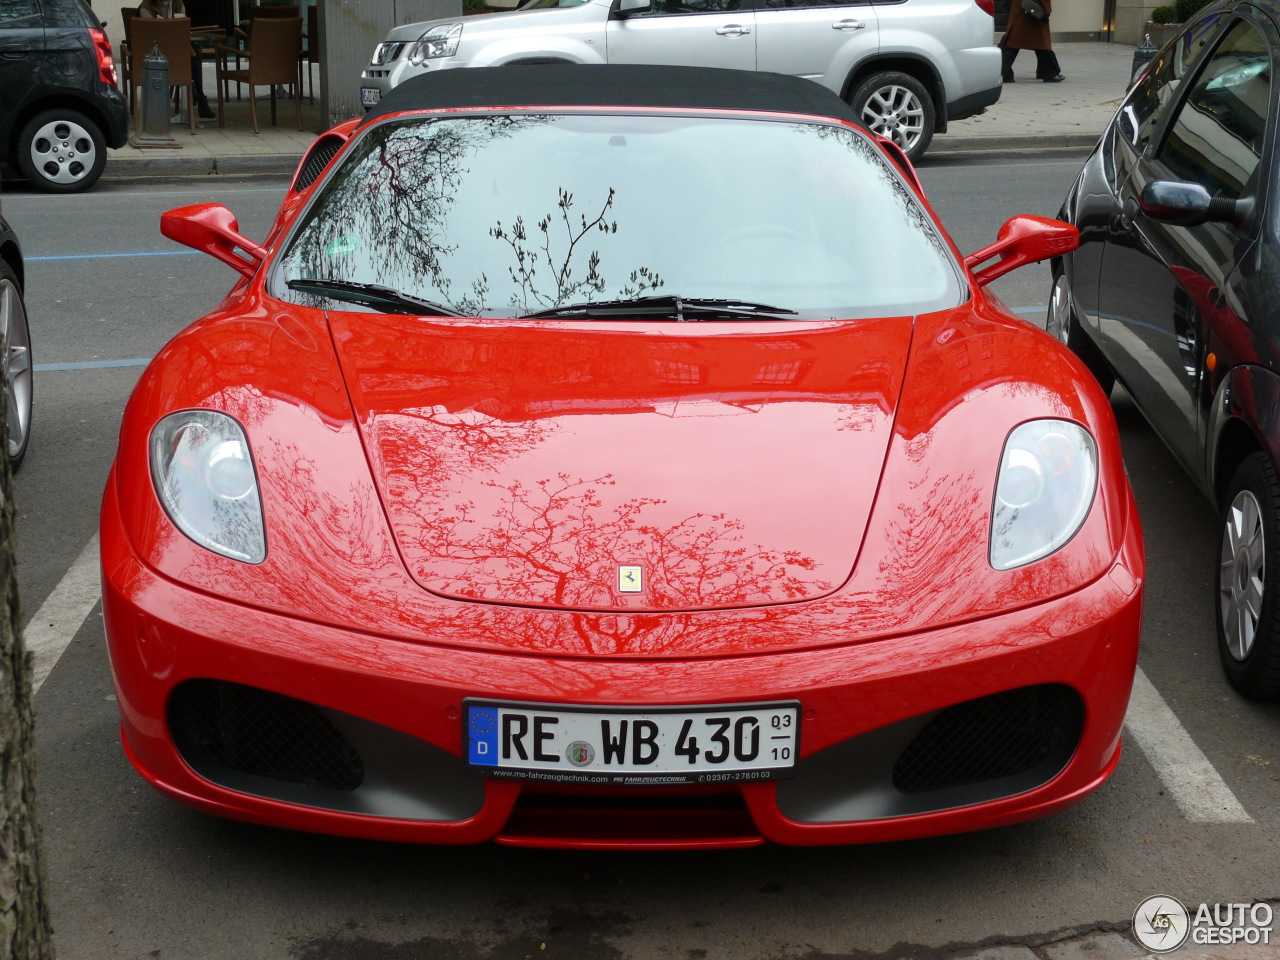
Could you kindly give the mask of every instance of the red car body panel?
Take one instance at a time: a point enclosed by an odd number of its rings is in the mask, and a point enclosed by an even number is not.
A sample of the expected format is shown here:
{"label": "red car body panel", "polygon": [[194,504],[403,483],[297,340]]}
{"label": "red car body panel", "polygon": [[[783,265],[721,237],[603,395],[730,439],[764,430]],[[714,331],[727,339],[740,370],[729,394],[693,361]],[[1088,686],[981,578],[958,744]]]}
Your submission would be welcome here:
{"label": "red car body panel", "polygon": [[[102,512],[103,604],[126,750],[135,767],[162,792],[197,809],[261,823],[380,839],[616,848],[846,843],[930,835],[1015,822],[1071,806],[1113,770],[1137,653],[1144,567],[1140,530],[1111,411],[1090,373],[1063,347],[1006,312],[974,282],[965,305],[916,318],[697,324],[460,320],[320,311],[270,298],[262,270],[168,344],[143,374],[127,406]],[[486,779],[472,816],[431,821],[332,810],[227,788],[198,774],[175,748],[165,716],[173,689],[191,678],[246,683],[384,726],[457,758],[464,753],[460,709],[468,696],[547,704],[672,705],[798,699],[803,711],[801,758],[911,717],[1017,687],[1060,683],[1085,703],[1081,741],[1060,773],[1030,791],[922,814],[805,823],[784,814],[787,781],[651,790],[646,796],[735,796],[741,811],[558,812],[521,805],[527,797],[601,793]],[[241,423],[254,455],[267,537],[267,560],[252,566],[209,552],[178,532],[155,497],[148,459],[149,433],[163,415],[193,407],[221,410]],[[1050,557],[1004,572],[987,561],[996,468],[1012,427],[1045,416],[1084,424],[1098,444],[1099,477],[1093,506],[1076,536]],[[638,599],[611,588],[618,562],[644,565],[649,587]],[[287,198],[267,246],[280,239],[306,200],[307,191]],[[501,551],[479,553],[506,526]]]}
{"label": "red car body panel", "polygon": [[[725,846],[766,839],[789,844],[872,842],[969,830],[1029,819],[1071,806],[1103,781],[1117,761],[1124,710],[1136,662],[1143,565],[1139,527],[1133,523],[1109,574],[1062,599],[950,628],[825,649],[688,660],[592,660],[461,650],[382,637],[237,605],[170,581],[138,561],[116,511],[120,478],[113,470],[104,500],[102,534],[104,608],[126,748],[135,766],[153,785],[174,799],[205,811],[271,825],[373,838],[464,844],[494,838],[549,846],[640,847]],[[166,695],[182,680],[195,677],[240,681],[251,675],[280,693],[372,719],[456,754],[462,753],[461,702],[474,694],[528,702],[670,704],[750,701],[764,688],[777,698],[796,697],[804,708],[803,755],[903,718],[1016,685],[1050,682],[1069,683],[1090,705],[1081,742],[1070,763],[1051,782],[1028,794],[938,813],[851,823],[798,823],[777,810],[776,783],[734,785],[746,801],[751,821],[697,825],[662,823],[666,830],[638,837],[634,820],[617,815],[592,832],[576,821],[508,825],[522,792],[546,790],[505,781],[486,780],[482,812],[463,821],[430,823],[362,816],[287,804],[222,788],[196,775],[175,750],[163,722]],[[481,634],[489,628],[484,604],[455,604]],[[619,614],[619,628],[641,630],[642,615]],[[546,613],[530,609],[524,629],[536,630]],[[733,614],[711,610],[696,617],[719,622]],[[858,616],[849,614],[849,629],[856,632]]]}

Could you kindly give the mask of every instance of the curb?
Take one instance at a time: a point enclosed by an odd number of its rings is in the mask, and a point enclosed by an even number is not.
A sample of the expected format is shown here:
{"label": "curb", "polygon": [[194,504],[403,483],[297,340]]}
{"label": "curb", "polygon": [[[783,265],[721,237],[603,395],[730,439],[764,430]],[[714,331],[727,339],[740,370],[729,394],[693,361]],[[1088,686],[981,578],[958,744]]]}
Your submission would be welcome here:
{"label": "curb", "polygon": [[1088,134],[1054,134],[1014,136],[954,137],[944,134],[935,139],[930,153],[973,153],[1036,149],[1091,149],[1098,141],[1104,131]]}
{"label": "curb", "polygon": [[150,177],[199,177],[215,175],[291,175],[302,158],[302,152],[282,154],[236,154],[220,156],[202,156],[110,157],[102,179],[116,180]]}

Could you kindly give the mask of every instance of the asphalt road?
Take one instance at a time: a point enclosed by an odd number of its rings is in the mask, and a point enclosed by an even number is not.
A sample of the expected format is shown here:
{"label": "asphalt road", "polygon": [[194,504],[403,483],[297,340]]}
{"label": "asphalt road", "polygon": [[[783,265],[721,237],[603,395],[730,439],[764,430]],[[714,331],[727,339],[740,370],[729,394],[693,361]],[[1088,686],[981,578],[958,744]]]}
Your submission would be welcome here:
{"label": "asphalt road", "polygon": [[[763,848],[702,854],[615,854],[398,846],[297,834],[212,819],[161,800],[133,773],[121,752],[100,616],[94,606],[37,696],[40,788],[58,948],[63,960],[178,958],[254,960],[514,960],[522,957],[825,960],[945,956],[947,946],[1045,942],[1075,930],[1126,929],[1137,902],[1157,892],[1194,902],[1280,899],[1280,708],[1245,703],[1228,688],[1217,666],[1211,610],[1216,518],[1119,390],[1114,401],[1147,538],[1149,582],[1141,666],[1160,707],[1143,722],[1176,726],[1203,755],[1211,787],[1238,804],[1237,823],[1189,818],[1178,780],[1187,755],[1137,745],[1131,736],[1116,776],[1083,805],[1043,821],[958,837],[840,849]],[[160,238],[157,215],[172,206],[215,198],[233,208],[250,238],[263,236],[285,184],[280,180],[103,183],[87,196],[53,198],[7,191],[2,206],[24,242],[37,374],[33,440],[17,482],[21,589],[28,616],[50,599],[94,535],[98,502],[115,444],[119,415],[140,366],[168,337],[214,305],[234,279],[226,267]],[[966,252],[991,241],[1000,222],[1018,211],[1053,215],[1076,169],[1076,162],[927,166],[921,173],[936,208]],[[1031,320],[1041,320],[1048,290],[1048,268],[1035,265],[998,282],[1004,302]]]}

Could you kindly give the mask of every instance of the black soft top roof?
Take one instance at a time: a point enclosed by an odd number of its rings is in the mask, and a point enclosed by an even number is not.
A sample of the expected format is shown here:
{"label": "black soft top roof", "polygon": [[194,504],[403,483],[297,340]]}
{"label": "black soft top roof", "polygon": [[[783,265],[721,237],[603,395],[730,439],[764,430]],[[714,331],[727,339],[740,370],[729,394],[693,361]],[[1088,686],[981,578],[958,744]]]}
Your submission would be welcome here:
{"label": "black soft top roof", "polygon": [[652,107],[777,112],[832,118],[863,126],[855,113],[842,99],[813,81],[776,74],[714,68],[641,65],[590,65],[548,64],[455,69],[433,72],[415,77],[394,88],[365,119],[365,124],[385,115],[408,110],[516,106]]}

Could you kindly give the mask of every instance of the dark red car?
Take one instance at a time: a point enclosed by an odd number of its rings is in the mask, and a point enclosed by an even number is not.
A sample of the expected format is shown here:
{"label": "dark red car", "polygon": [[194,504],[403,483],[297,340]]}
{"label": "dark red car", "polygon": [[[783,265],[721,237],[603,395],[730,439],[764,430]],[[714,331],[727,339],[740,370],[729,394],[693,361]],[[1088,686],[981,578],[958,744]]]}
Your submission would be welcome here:
{"label": "dark red car", "polygon": [[166,345],[142,377],[128,405],[101,516],[105,616],[127,754],[164,794],[205,811],[285,827],[387,839],[553,846],[675,848],[860,842],[975,829],[1047,814],[1078,802],[1113,771],[1136,657],[1144,571],[1139,524],[1107,399],[1071,352],[987,298],[982,285],[1013,267],[1072,249],[1076,231],[1055,221],[1015,216],[992,246],[964,260],[941,229],[900,149],[863,131],[844,102],[806,80],[691,68],[543,66],[429,75],[399,87],[376,111],[317,140],[262,246],[242,236],[227,209],[207,203],[166,213],[162,232],[225,260],[243,276],[221,306]]}

